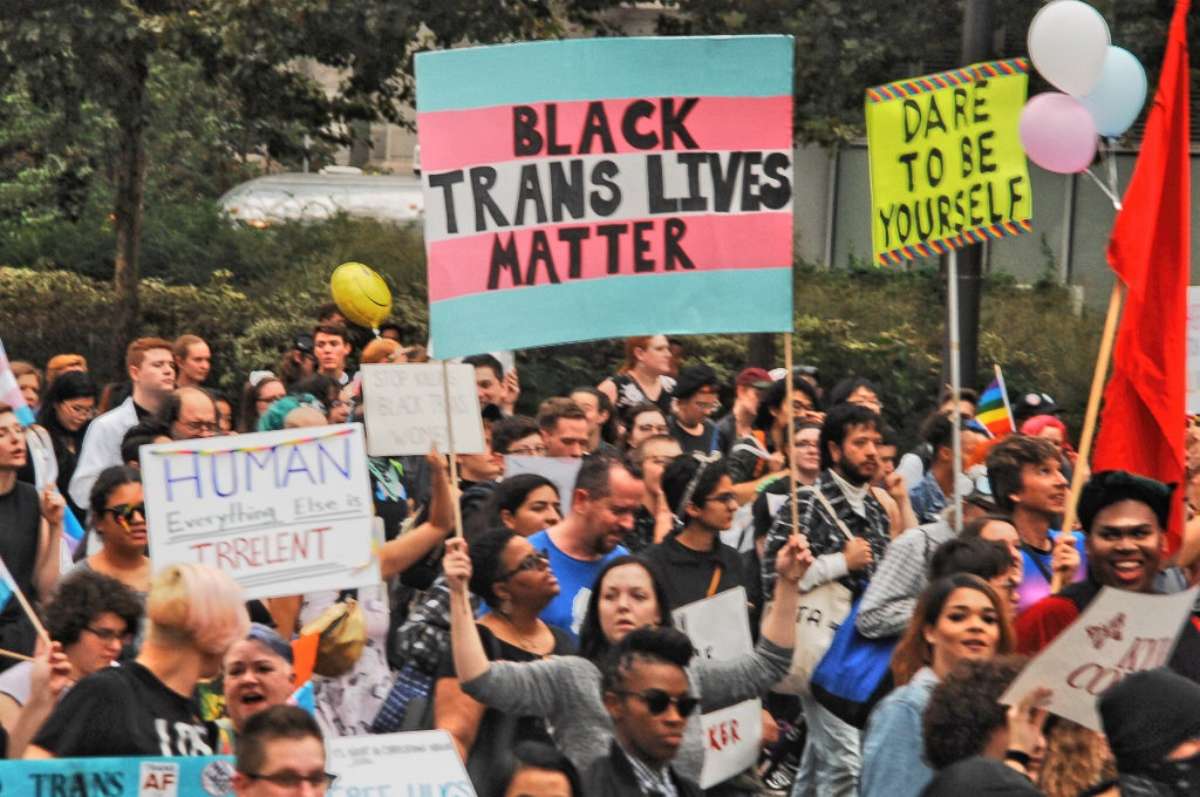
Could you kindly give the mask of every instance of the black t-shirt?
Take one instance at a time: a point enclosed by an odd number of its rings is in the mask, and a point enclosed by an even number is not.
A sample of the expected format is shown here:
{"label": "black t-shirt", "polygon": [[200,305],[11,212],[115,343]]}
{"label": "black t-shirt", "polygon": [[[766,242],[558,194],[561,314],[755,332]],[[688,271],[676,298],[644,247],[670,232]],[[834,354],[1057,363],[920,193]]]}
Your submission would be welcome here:
{"label": "black t-shirt", "polygon": [[717,540],[713,550],[707,552],[694,550],[680,543],[676,534],[671,534],[661,543],[653,545],[641,552],[640,556],[653,564],[671,608],[675,609],[709,596],[709,590],[715,570],[719,565],[721,569],[716,588],[713,594],[744,585],[742,579],[742,565],[738,552]]}
{"label": "black t-shirt", "polygon": [[[501,774],[506,770],[512,747],[520,741],[536,741],[553,744],[544,720],[535,716],[514,716],[489,708],[484,713],[466,764],[470,776],[479,794],[493,794],[502,791]],[[543,657],[499,639],[486,626],[476,625],[484,648],[490,661],[531,662]],[[548,626],[556,640],[551,655],[570,655],[576,652],[575,644],[566,632],[554,626]],[[457,677],[452,658],[448,656],[443,659],[436,675],[437,679]]]}
{"label": "black t-shirt", "polygon": [[83,679],[63,697],[32,742],[58,757],[173,756],[212,756],[217,748],[218,732],[215,724],[201,721],[194,701],[171,690],[146,668],[137,662],[103,669]]}
{"label": "black t-shirt", "polygon": [[[38,550],[40,523],[40,502],[36,487],[17,480],[13,489],[0,497],[0,556],[19,587],[32,603],[39,599],[33,580]],[[32,654],[36,637],[35,632],[18,601],[11,599],[0,613],[0,647],[20,653]],[[0,671],[13,664],[13,660],[1,656]]]}
{"label": "black t-shirt", "polygon": [[704,418],[701,423],[702,429],[699,434],[694,435],[684,430],[675,417],[671,416],[668,420],[668,426],[670,434],[681,446],[684,453],[698,452],[702,454],[708,454],[717,449],[718,443],[715,424]]}

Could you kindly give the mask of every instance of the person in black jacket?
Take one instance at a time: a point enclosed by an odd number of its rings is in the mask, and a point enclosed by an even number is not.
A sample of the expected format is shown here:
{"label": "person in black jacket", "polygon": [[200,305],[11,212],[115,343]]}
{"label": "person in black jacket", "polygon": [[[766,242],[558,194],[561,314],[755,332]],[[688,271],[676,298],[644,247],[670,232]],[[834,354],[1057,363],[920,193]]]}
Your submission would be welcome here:
{"label": "person in black jacket", "polygon": [[699,797],[702,793],[698,785],[680,776],[669,766],[682,741],[687,716],[697,709],[699,700],[690,694],[685,669],[693,653],[692,644],[682,632],[671,628],[641,628],[630,633],[610,651],[602,666],[602,684],[604,704],[614,723],[614,737],[607,755],[595,761],[585,774],[585,793],[590,797]]}

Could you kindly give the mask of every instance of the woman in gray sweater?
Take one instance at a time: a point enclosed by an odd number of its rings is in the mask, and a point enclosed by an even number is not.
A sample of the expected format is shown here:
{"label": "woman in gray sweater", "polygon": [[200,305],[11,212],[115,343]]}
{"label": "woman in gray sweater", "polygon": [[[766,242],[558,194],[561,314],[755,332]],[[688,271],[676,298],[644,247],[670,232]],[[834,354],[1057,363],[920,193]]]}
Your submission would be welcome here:
{"label": "woman in gray sweater", "polygon": [[[477,632],[467,590],[471,566],[463,539],[449,540],[442,565],[451,588],[451,637],[454,662],[464,692],[487,705],[504,712],[545,717],[558,746],[581,771],[608,751],[613,726],[602,702],[600,672],[595,663],[612,645],[638,626],[670,625],[670,610],[654,574],[644,562],[632,556],[615,559],[601,572],[591,596],[581,635],[581,656],[557,656],[530,663],[494,662],[488,659]],[[797,585],[812,560],[803,537],[796,534],[780,552],[774,598],[763,617],[760,640],[754,653],[724,661],[697,660],[687,669],[692,693],[700,697],[705,713],[763,695],[789,670],[794,640],[798,592]],[[705,753],[698,711],[688,719],[682,746],[673,764],[683,777],[698,781]]]}

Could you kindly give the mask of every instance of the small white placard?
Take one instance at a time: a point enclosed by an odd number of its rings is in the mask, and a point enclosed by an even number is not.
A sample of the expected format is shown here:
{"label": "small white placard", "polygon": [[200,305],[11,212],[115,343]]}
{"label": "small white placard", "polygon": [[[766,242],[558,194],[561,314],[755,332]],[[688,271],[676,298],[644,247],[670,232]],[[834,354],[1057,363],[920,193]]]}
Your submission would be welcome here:
{"label": "small white placard", "polygon": [[338,777],[327,792],[328,797],[355,797],[393,795],[435,795],[447,797],[475,797],[476,793],[447,731],[421,731],[354,737],[332,738],[326,741],[327,769]]}
{"label": "small white placard", "polygon": [[441,453],[450,451],[442,367],[449,376],[450,421],[453,425],[455,453],[483,453],[486,448],[473,366],[459,364],[438,364],[369,364],[362,367],[362,387],[367,435],[367,453],[372,456],[426,455],[434,444]]}
{"label": "small white placard", "polygon": [[1105,587],[1082,614],[1029,663],[1000,699],[1001,704],[1014,705],[1036,688],[1047,687],[1053,692],[1047,710],[1098,732],[1103,732],[1097,705],[1097,697],[1128,674],[1165,665],[1192,610],[1200,587],[1170,595],[1145,594]]}

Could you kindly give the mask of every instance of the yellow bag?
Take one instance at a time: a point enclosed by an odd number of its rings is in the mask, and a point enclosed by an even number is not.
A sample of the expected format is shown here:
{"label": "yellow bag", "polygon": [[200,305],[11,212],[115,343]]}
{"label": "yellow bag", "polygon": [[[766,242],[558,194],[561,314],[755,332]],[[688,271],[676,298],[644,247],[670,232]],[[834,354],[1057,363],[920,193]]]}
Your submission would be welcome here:
{"label": "yellow bag", "polygon": [[347,597],[328,607],[316,618],[302,628],[300,635],[319,634],[319,641],[314,672],[325,677],[336,678],[350,671],[361,656],[367,640],[366,622],[363,610],[354,598]]}

